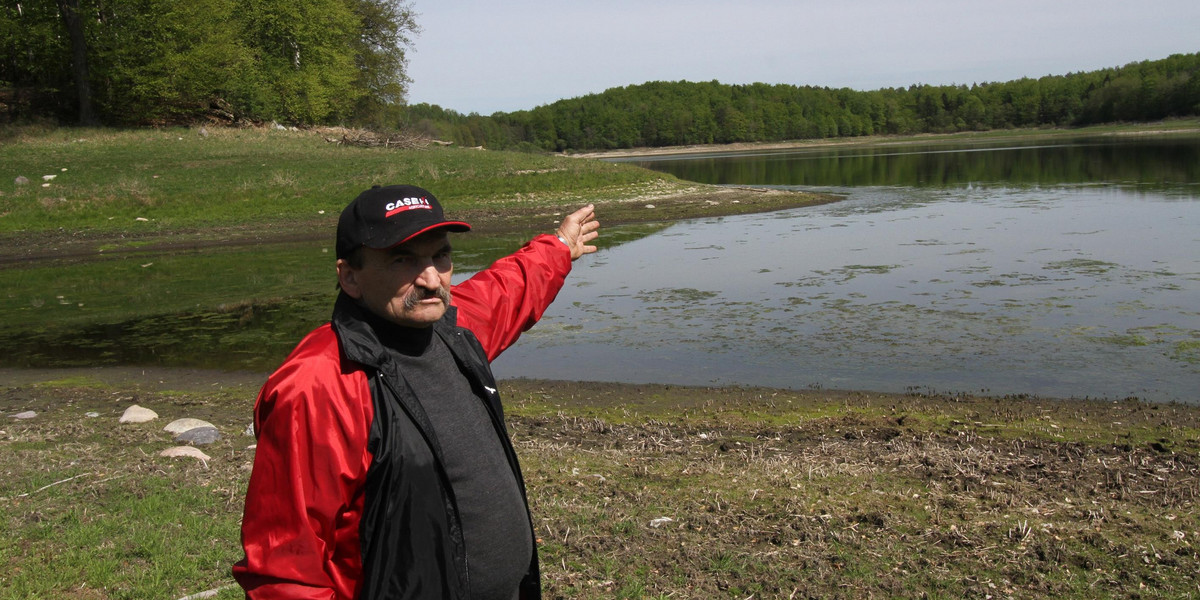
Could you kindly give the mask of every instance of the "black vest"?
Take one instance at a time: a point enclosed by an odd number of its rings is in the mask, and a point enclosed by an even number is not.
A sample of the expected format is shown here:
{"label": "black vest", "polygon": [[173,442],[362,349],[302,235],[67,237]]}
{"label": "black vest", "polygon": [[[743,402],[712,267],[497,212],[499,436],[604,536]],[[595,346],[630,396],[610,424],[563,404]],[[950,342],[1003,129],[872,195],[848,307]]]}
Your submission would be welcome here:
{"label": "black vest", "polygon": [[[343,371],[364,370],[369,380],[375,417],[370,427],[368,450],[373,456],[368,472],[360,526],[364,600],[391,600],[405,598],[469,598],[469,582],[461,523],[437,436],[423,408],[365,318],[364,308],[343,293],[335,304],[332,325],[339,341]],[[524,480],[503,420],[501,401],[484,350],[472,332],[456,325],[455,308],[449,307],[444,317],[433,325],[434,333],[442,338],[479,397],[483,399],[524,498]],[[540,578],[535,538],[530,567],[520,585],[521,598],[540,598]]]}

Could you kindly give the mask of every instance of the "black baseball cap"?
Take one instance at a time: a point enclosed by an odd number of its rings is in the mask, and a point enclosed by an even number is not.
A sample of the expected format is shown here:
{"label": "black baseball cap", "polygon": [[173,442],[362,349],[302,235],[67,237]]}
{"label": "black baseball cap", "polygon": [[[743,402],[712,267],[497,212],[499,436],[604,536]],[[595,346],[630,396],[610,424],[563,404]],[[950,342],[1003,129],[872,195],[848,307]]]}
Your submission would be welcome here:
{"label": "black baseball cap", "polygon": [[466,222],[446,220],[441,206],[433,195],[425,189],[410,185],[392,185],[388,186],[375,186],[363,192],[344,209],[340,216],[337,227],[336,256],[340,259],[345,258],[360,247],[386,249],[403,243],[423,233],[438,229],[444,229],[454,232],[466,232],[472,228]]}

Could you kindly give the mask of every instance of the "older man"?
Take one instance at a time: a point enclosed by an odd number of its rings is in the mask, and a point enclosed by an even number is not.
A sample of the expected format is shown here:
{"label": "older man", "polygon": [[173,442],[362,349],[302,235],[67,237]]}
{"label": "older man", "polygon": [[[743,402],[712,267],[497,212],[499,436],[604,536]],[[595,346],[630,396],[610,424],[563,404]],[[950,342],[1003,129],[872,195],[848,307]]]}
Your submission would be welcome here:
{"label": "older man", "polygon": [[262,388],[254,409],[258,447],[248,489],[242,531],[245,558],[234,566],[234,575],[252,599],[285,598],[359,599],[448,598],[510,600],[540,597],[536,544],[521,472],[503,421],[502,407],[488,363],[539,319],[560,289],[574,259],[594,251],[599,226],[590,204],[566,217],[554,235],[542,235],[451,290],[451,233],[470,230],[465,222],[447,220],[432,193],[414,186],[387,186],[364,191],[342,212],[337,231],[337,274],[340,290],[330,322],[308,334]]}

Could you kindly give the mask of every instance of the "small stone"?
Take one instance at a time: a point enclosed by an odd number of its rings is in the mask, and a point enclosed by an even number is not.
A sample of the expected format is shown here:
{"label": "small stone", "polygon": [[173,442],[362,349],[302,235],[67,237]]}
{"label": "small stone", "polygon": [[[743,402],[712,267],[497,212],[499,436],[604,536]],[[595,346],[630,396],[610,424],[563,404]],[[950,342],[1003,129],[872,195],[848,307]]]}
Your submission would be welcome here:
{"label": "small stone", "polygon": [[173,438],[176,443],[189,443],[197,445],[204,445],[213,443],[217,441],[221,438],[219,431],[214,427],[197,427],[180,433]]}
{"label": "small stone", "polygon": [[243,433],[244,435],[249,436],[255,436],[254,423],[252,422],[247,425],[247,426]]}
{"label": "small stone", "polygon": [[650,526],[656,528],[660,527],[668,523],[673,522],[672,518],[663,516],[663,517],[656,518],[650,521]]}
{"label": "small stone", "polygon": [[179,446],[167,449],[159,453],[162,457],[193,457],[203,461],[210,460],[211,457],[194,447],[190,446]]}
{"label": "small stone", "polygon": [[15,185],[21,186],[22,185],[29,185],[29,179],[23,176],[17,176],[14,181]]}
{"label": "small stone", "polygon": [[35,418],[38,414],[34,411],[25,411],[10,416],[13,418],[24,420]]}
{"label": "small stone", "polygon": [[158,417],[157,413],[152,410],[141,407],[137,405],[133,405],[126,409],[119,421],[121,423],[141,423],[153,420]]}
{"label": "small stone", "polygon": [[85,414],[88,418],[96,418],[100,416],[100,413],[92,411]]}
{"label": "small stone", "polygon": [[54,180],[57,176],[57,175],[52,174],[50,175],[43,175],[42,177],[43,181],[50,181]]}
{"label": "small stone", "polygon": [[646,204],[645,207],[647,209],[655,209],[656,207],[655,205],[651,204]]}
{"label": "small stone", "polygon": [[205,427],[215,428],[213,424],[203,420],[191,418],[182,418],[171,422],[162,429],[173,434],[179,434],[194,428]]}

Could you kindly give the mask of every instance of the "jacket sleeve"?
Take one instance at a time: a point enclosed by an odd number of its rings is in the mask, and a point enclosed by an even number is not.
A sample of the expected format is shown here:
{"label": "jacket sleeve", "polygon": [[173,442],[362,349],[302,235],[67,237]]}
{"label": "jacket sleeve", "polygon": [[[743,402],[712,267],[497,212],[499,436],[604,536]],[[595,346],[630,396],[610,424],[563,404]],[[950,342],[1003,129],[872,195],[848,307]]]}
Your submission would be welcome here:
{"label": "jacket sleeve", "polygon": [[457,324],[471,330],[479,340],[486,352],[488,361],[492,361],[538,321],[557,295],[571,269],[570,249],[554,235],[539,235],[513,254],[499,260],[453,288],[453,304],[458,308]]}
{"label": "jacket sleeve", "polygon": [[358,528],[362,507],[362,491],[371,454],[366,451],[371,407],[348,402],[346,398],[371,398],[365,377],[341,376],[336,366],[308,361],[288,361],[268,381],[261,392],[255,408],[256,452],[248,489],[242,526],[242,540],[245,556],[232,570],[250,600],[298,599],[348,599],[357,595],[361,582],[361,555]]}

